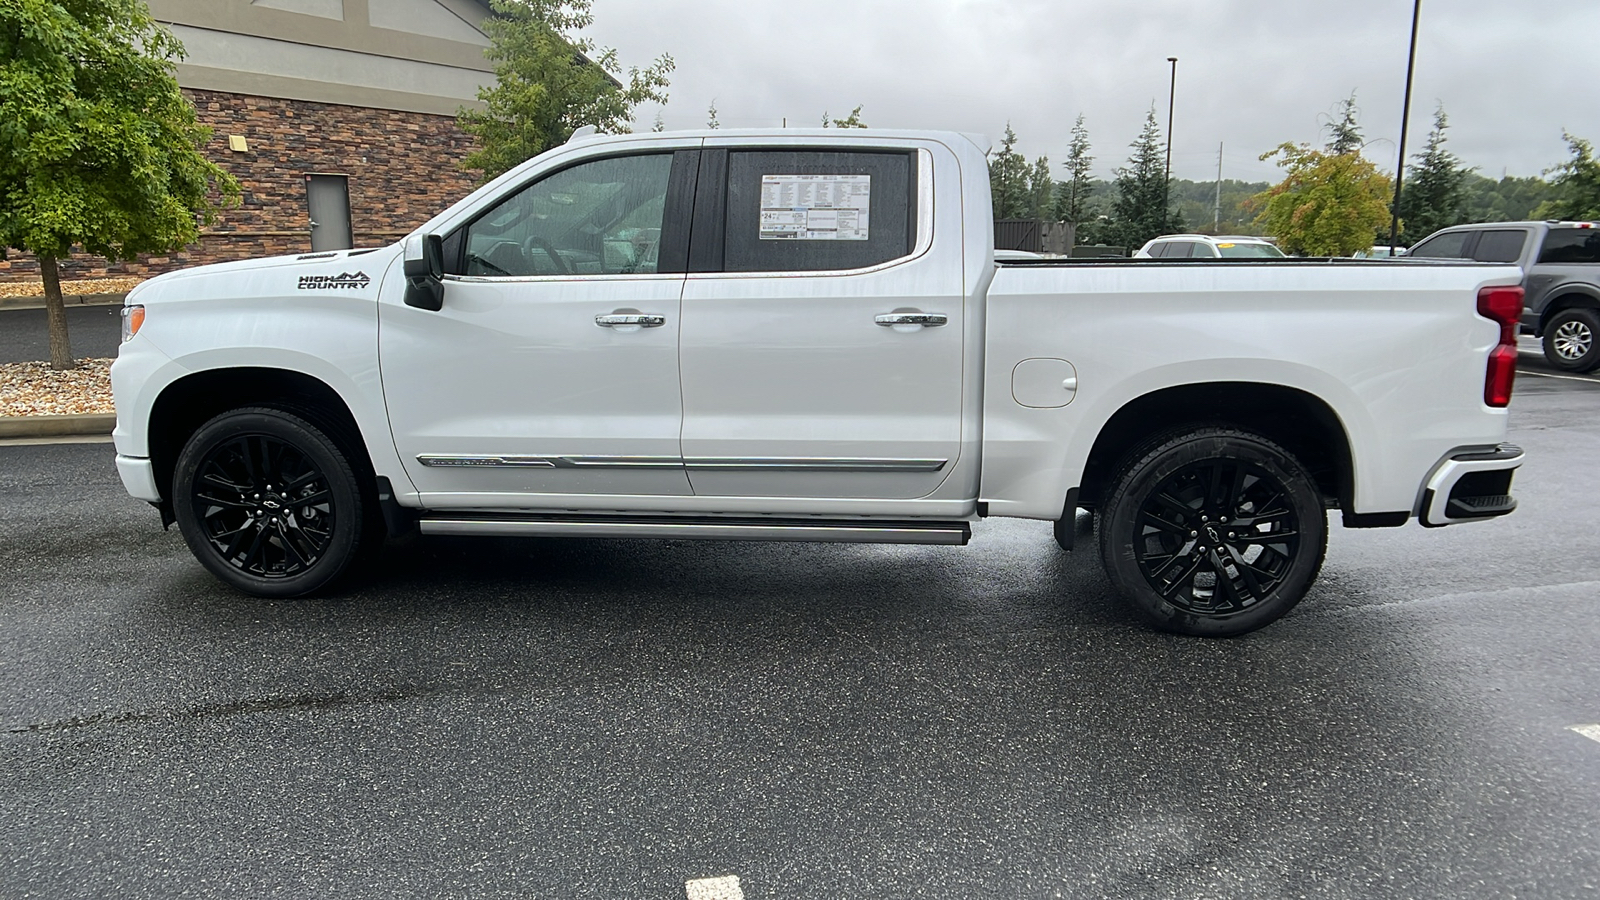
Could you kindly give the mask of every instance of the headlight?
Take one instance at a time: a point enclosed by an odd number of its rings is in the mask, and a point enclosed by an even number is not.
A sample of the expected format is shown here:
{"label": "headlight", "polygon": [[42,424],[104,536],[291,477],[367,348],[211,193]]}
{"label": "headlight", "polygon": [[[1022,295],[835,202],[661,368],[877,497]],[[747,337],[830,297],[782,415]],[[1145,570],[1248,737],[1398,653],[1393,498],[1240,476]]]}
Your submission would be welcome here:
{"label": "headlight", "polygon": [[142,326],[145,318],[145,307],[141,305],[124,306],[121,313],[121,338],[123,342],[129,341],[138,333]]}

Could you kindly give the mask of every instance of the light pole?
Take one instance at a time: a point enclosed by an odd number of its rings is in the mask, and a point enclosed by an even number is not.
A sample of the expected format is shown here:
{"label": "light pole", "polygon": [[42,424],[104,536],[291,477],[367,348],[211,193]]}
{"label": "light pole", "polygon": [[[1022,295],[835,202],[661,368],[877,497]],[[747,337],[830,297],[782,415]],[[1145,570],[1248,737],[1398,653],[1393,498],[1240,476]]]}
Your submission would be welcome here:
{"label": "light pole", "polygon": [[1168,61],[1171,65],[1171,81],[1169,89],[1169,117],[1167,135],[1166,157],[1163,188],[1163,220],[1161,224],[1161,231],[1166,231],[1169,213],[1170,172],[1172,149],[1172,135],[1177,57],[1167,57]]}
{"label": "light pole", "polygon": [[1406,153],[1406,139],[1409,122],[1409,109],[1411,101],[1421,0],[1415,0],[1414,5],[1404,100],[1402,115],[1402,126],[1398,142],[1399,154],[1395,183],[1395,192],[1392,210],[1390,246],[1390,256],[1394,255],[1398,242],[1398,221]]}

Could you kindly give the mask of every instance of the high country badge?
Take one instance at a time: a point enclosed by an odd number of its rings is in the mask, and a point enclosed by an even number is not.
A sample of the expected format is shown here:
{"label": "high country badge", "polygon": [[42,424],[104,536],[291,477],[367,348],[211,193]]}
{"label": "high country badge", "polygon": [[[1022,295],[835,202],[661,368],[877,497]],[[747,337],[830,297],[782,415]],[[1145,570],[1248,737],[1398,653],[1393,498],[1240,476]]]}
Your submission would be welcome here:
{"label": "high country badge", "polygon": [[370,277],[364,272],[344,273],[335,276],[323,275],[303,275],[299,277],[298,290],[320,290],[361,289],[367,287],[370,283]]}

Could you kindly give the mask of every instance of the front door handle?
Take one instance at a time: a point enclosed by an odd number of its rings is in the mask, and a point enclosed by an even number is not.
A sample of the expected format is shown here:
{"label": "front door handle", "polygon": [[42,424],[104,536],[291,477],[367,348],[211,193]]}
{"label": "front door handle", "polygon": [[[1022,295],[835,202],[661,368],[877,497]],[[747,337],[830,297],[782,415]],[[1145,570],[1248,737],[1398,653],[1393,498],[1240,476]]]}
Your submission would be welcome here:
{"label": "front door handle", "polygon": [[875,317],[875,323],[880,326],[889,327],[899,325],[919,325],[929,327],[945,326],[949,320],[946,314],[914,312],[896,312],[879,315]]}
{"label": "front door handle", "polygon": [[666,321],[665,316],[655,314],[616,313],[596,315],[595,320],[596,325],[603,327],[632,326],[650,328],[663,326]]}

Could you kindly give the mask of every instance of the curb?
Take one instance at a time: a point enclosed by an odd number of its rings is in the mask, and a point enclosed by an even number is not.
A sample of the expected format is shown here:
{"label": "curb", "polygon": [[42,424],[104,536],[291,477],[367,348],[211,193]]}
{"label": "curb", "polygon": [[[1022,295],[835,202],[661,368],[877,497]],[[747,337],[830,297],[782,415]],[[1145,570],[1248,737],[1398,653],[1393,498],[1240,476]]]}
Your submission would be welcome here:
{"label": "curb", "polygon": [[109,435],[116,424],[116,414],[79,414],[75,415],[61,415],[0,417],[0,438],[35,438],[92,435]]}
{"label": "curb", "polygon": [[[122,305],[128,293],[122,293],[86,294],[64,294],[63,299],[65,307]],[[0,310],[29,309],[42,309],[46,305],[43,296],[28,296],[26,297],[0,297]]]}

